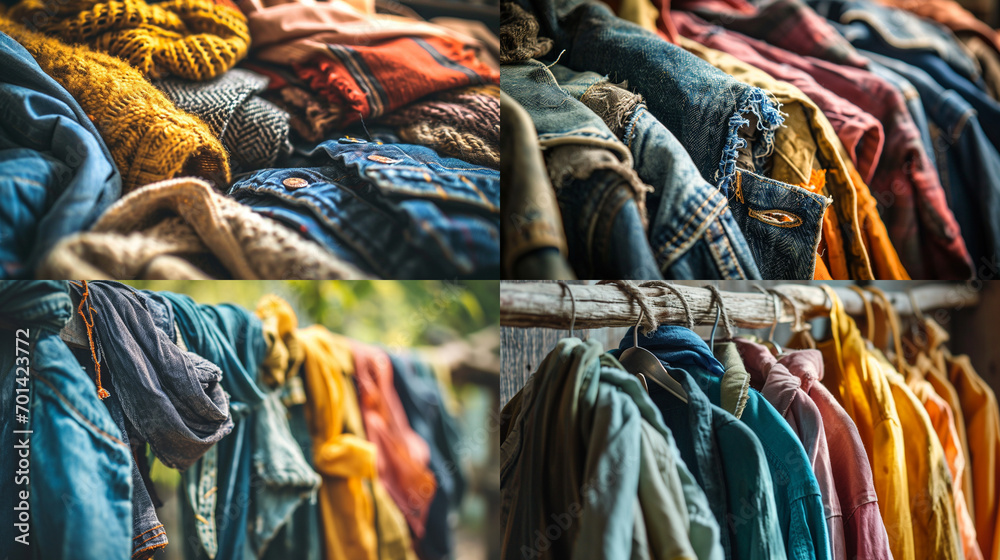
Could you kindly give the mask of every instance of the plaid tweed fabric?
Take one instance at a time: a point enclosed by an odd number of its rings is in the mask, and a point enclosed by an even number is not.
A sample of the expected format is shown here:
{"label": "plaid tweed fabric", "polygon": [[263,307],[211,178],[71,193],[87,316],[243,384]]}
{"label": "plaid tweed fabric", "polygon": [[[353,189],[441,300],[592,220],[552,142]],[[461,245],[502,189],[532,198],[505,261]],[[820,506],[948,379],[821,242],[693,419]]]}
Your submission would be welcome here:
{"label": "plaid tweed fabric", "polygon": [[234,172],[248,171],[273,166],[280,154],[290,152],[289,135],[289,114],[258,96],[268,86],[268,78],[243,69],[233,69],[214,79],[204,82],[194,82],[177,79],[167,79],[155,83],[179,108],[200,117],[218,137],[230,155],[230,164]]}

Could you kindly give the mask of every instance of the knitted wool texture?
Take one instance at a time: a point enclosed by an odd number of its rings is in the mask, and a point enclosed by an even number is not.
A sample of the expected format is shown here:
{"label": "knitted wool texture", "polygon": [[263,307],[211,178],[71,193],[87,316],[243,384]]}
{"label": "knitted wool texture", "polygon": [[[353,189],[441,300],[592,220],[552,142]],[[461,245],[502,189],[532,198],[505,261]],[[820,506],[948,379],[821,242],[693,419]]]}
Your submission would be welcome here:
{"label": "knitted wool texture", "polygon": [[0,30],[24,46],[46,73],[58,82],[77,100],[104,139],[123,178],[123,190],[127,193],[144,185],[182,175],[191,175],[204,178],[222,188],[229,184],[230,174],[226,151],[207,125],[196,117],[177,109],[171,101],[124,61],[83,46],[70,46],[57,39],[34,32],[0,15]]}
{"label": "knitted wool texture", "polygon": [[221,141],[230,155],[230,162],[234,173],[274,166],[279,154],[291,152],[291,147],[288,141],[289,127],[289,114],[258,96],[268,86],[268,77],[243,69],[233,69],[214,79],[203,82],[195,82],[173,78],[154,82],[180,109],[191,112],[203,120]]}
{"label": "knitted wool texture", "polygon": [[499,86],[487,85],[448,90],[411,104],[384,117],[381,122],[398,127],[398,135],[404,142],[425,145],[443,155],[463,160],[473,164],[499,168],[500,109],[499,104]]}
{"label": "knitted wool texture", "polygon": [[250,39],[246,18],[229,0],[168,0],[149,5],[143,0],[98,1],[94,0],[23,0],[9,10],[7,17],[32,29],[55,35],[71,43],[82,43],[124,59],[146,76],[160,78],[172,75],[195,81],[210,79],[228,70],[247,54]]}
{"label": "knitted wool texture", "polygon": [[204,279],[208,278],[265,279],[293,278],[312,279],[332,279],[365,277],[357,269],[341,261],[315,243],[305,239],[287,227],[213,191],[205,182],[191,178],[179,178],[146,186],[121,199],[104,214],[90,231],[66,238],[56,245],[39,267],[39,276],[47,278],[113,278],[118,279],[141,278]]}

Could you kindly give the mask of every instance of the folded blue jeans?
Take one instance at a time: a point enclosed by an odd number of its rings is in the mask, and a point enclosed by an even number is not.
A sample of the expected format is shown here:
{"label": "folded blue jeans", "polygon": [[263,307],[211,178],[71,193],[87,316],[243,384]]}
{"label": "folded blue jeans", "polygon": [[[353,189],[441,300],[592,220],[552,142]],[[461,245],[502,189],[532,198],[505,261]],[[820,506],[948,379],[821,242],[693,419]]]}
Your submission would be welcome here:
{"label": "folded blue jeans", "polygon": [[261,169],[234,183],[229,193],[234,199],[285,224],[368,273],[386,278],[498,278],[500,268],[499,211],[499,171],[440,156],[425,146],[371,142],[347,137],[323,142],[305,153],[303,168]]}

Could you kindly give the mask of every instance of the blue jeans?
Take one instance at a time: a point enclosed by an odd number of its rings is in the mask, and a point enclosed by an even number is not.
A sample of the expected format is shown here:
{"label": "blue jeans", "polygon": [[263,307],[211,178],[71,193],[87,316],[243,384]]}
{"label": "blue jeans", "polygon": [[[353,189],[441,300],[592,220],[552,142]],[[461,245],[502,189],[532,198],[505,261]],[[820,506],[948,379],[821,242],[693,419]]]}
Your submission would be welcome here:
{"label": "blue jeans", "polygon": [[[650,212],[649,241],[660,269],[666,278],[683,279],[756,279],[762,276],[723,194],[703,179],[685,149],[671,132],[651,114],[644,103],[639,103],[626,117],[622,140],[631,152],[638,177],[654,189],[646,195],[646,205]],[[595,85],[608,82],[601,76],[592,72],[578,73],[556,63],[551,69],[560,86],[578,100]]]}
{"label": "blue jeans", "polygon": [[[267,351],[260,320],[247,310],[231,305],[198,305],[188,296],[162,291],[161,296],[169,301],[183,339],[188,348],[210,359],[221,367],[224,373],[222,385],[229,395],[235,423],[233,433],[218,443],[215,455],[205,457],[185,473],[183,483],[186,498],[183,513],[185,526],[196,531],[198,539],[187,539],[187,551],[193,558],[208,558],[214,552],[217,560],[260,556],[302,501],[319,487],[319,479],[295,444],[277,394],[264,393],[256,383],[258,368]],[[205,501],[202,489],[216,486],[215,503]],[[196,520],[195,514],[207,517],[202,511],[215,518],[207,525]]]}
{"label": "blue jeans", "polygon": [[500,263],[499,218],[499,172],[450,158],[442,158],[427,147],[403,144],[385,144],[349,138],[325,141],[305,154],[310,167],[260,170],[235,183],[229,193],[234,199],[295,229],[366,272],[385,278],[499,277]]}
{"label": "blue jeans", "polygon": [[[766,278],[812,278],[820,225],[813,218],[828,202],[798,187],[777,183],[756,175],[756,171],[765,169],[772,152],[774,131],[784,120],[764,91],[739,82],[687,51],[632,23],[619,19],[603,4],[582,0],[519,0],[528,10],[533,8],[542,28],[540,35],[552,37],[555,43],[549,57],[562,53],[559,62],[576,71],[592,71],[605,76],[614,83],[627,82],[630,90],[643,96],[650,114],[662,123],[680,142],[705,180],[719,190],[728,200],[762,276]],[[771,216],[773,211],[790,214],[800,219],[749,222],[740,215]],[[732,202],[741,195],[756,202],[792,205],[758,207]],[[743,179],[742,192],[735,188],[739,167]],[[781,261],[767,262],[764,258],[777,253],[782,255]],[[750,194],[747,188],[758,188],[765,192]],[[759,255],[754,249],[767,249]]]}
{"label": "blue jeans", "polygon": [[[102,366],[102,386],[110,394],[104,402],[118,428],[115,433],[131,447],[134,458],[131,465],[133,485],[132,508],[133,555],[165,546],[169,540],[155,512],[155,491],[149,481],[146,443],[163,465],[180,470],[188,468],[223,439],[234,428],[228,399],[220,384],[223,374],[219,367],[196,353],[185,351],[171,341],[172,337],[154,326],[158,323],[150,312],[146,295],[130,287],[112,282],[92,282],[88,287],[87,305],[94,309],[95,320],[94,335],[98,358]],[[88,373],[96,378],[96,370],[89,348],[76,351],[78,358]],[[79,298],[83,297],[83,285],[72,285],[71,290]]]}
{"label": "blue jeans", "polygon": [[[128,447],[118,436],[118,430],[107,408],[99,401],[93,383],[57,332],[74,312],[65,282],[0,282],[0,316],[7,325],[31,330],[30,424],[15,422],[15,403],[16,371],[15,331],[0,327],[0,403],[3,407],[0,437],[0,473],[4,480],[0,487],[0,558],[104,559],[129,557],[132,548],[131,455]],[[15,543],[15,499],[21,490],[30,491],[30,547]],[[30,429],[30,484],[14,479],[19,458],[14,446],[23,436],[12,431]]]}
{"label": "blue jeans", "polygon": [[89,118],[73,97],[59,84],[43,72],[29,53],[9,36],[0,32],[0,65],[4,70],[0,83],[0,198],[0,210],[0,278],[31,277],[37,264],[61,238],[88,229],[121,194],[121,177],[104,142]]}
{"label": "blue jeans", "polygon": [[[440,560],[452,557],[454,545],[451,528],[448,523],[449,513],[458,509],[465,486],[454,441],[449,440],[449,432],[455,429],[454,420],[444,408],[437,381],[429,371],[430,367],[426,364],[410,357],[390,354],[393,370],[394,385],[411,426],[418,435],[428,443],[431,454],[429,465],[437,482],[436,492],[430,506],[424,537],[415,544],[420,558],[427,560]],[[425,376],[418,375],[417,369],[425,370]]]}

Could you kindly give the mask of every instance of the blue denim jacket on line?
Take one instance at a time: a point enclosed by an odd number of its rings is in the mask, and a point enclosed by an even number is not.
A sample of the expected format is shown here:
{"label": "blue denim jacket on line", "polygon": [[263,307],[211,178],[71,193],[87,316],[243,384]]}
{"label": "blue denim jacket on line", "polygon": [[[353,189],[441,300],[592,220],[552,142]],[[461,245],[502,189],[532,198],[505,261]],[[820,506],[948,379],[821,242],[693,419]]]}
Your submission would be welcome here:
{"label": "blue denim jacket on line", "polygon": [[[13,559],[42,558],[75,558],[85,560],[102,560],[127,557],[132,548],[132,457],[128,445],[119,438],[119,430],[106,407],[98,398],[94,384],[58,333],[74,312],[67,282],[24,282],[0,281],[0,334],[4,341],[0,355],[0,429],[0,443],[5,451],[0,454],[0,474],[5,482],[0,485],[0,557]],[[14,327],[30,329],[31,352],[29,424],[18,422],[15,416],[16,359]],[[15,543],[15,506],[20,502],[17,492],[29,491],[30,537],[28,547]],[[21,436],[12,431],[31,429],[29,484],[16,484],[18,453],[12,452]],[[48,476],[51,465],[60,465],[60,476]]]}

